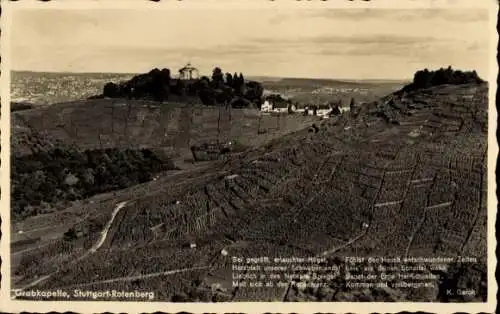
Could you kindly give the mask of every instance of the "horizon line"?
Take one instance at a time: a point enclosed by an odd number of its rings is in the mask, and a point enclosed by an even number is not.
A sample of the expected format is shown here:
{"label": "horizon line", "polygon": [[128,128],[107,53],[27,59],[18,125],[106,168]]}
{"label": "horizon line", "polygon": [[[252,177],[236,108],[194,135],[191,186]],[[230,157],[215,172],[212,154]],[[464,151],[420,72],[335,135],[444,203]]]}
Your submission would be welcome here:
{"label": "horizon line", "polygon": [[[300,79],[323,80],[327,80],[347,82],[347,83],[354,82],[380,81],[391,82],[405,82],[412,81],[412,78],[369,78],[365,79],[359,78],[325,77],[312,77],[290,76],[264,75],[248,75],[245,77],[252,78],[258,78],[281,79]],[[60,74],[73,74],[77,75],[92,74],[105,74],[130,75],[134,75],[145,74],[149,72],[106,72],[84,71],[80,72],[62,71],[51,71],[29,70],[19,70],[11,69],[10,72],[25,73],[33,73]],[[200,77],[206,76],[208,75],[200,75]]]}

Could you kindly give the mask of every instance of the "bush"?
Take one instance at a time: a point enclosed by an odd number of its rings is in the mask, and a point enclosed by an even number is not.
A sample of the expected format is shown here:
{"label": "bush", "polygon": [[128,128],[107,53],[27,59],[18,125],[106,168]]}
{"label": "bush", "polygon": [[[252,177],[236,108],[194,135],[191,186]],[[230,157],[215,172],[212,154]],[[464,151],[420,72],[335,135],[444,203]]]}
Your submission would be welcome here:
{"label": "bush", "polygon": [[72,241],[78,238],[76,232],[74,228],[70,228],[69,230],[64,233],[64,235],[63,239],[66,241]]}
{"label": "bush", "polygon": [[29,103],[25,103],[11,102],[11,107],[10,111],[12,112],[26,110],[34,108],[34,105]]}

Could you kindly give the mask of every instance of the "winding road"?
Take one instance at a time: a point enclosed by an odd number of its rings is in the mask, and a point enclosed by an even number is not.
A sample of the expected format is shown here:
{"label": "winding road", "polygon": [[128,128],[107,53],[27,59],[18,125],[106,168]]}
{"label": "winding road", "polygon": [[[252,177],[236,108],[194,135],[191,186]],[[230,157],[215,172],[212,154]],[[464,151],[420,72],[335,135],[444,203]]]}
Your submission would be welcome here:
{"label": "winding road", "polygon": [[100,238],[89,250],[90,254],[94,253],[102,246],[105,241],[110,228],[119,211],[123,208],[124,208],[127,203],[127,200],[116,205],[115,209],[113,211],[110,219],[107,223],[103,230],[102,230]]}
{"label": "winding road", "polygon": [[[85,258],[89,255],[95,253],[104,243],[107,237],[108,232],[111,227],[114,220],[121,209],[124,208],[128,201],[124,201],[117,204],[111,215],[111,217],[102,231],[99,240],[83,255],[71,262],[70,264],[73,264]],[[41,277],[19,289],[14,289],[14,291],[21,290],[21,291],[35,286],[42,282],[47,280],[55,274],[59,272],[59,269],[49,274]]]}

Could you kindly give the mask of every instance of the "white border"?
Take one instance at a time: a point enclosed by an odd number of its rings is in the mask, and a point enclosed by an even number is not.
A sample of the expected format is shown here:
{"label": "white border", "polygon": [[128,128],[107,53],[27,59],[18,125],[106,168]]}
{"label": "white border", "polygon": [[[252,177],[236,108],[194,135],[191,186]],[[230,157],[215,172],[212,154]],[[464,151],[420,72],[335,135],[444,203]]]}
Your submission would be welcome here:
{"label": "white border", "polygon": [[[3,262],[1,267],[2,279],[0,294],[0,310],[10,312],[29,311],[34,312],[63,311],[88,312],[152,312],[156,311],[173,312],[183,311],[192,312],[300,312],[349,312],[364,313],[375,312],[423,311],[440,313],[465,312],[495,312],[497,286],[494,273],[497,264],[495,254],[496,240],[495,235],[496,207],[497,209],[495,170],[498,153],[498,144],[496,138],[496,127],[497,115],[495,101],[497,87],[496,82],[498,67],[496,60],[496,50],[498,39],[496,28],[498,5],[495,0],[426,0],[422,1],[402,0],[373,0],[369,2],[340,0],[321,1],[317,0],[308,1],[280,0],[186,0],[182,1],[164,0],[160,2],[120,0],[85,1],[81,0],[41,2],[32,0],[25,0],[18,2],[1,1],[2,15],[0,21],[2,31],[0,49],[2,58],[0,83],[1,107],[1,155],[2,161],[0,169],[1,179],[1,195],[2,235],[0,246]],[[87,8],[126,9],[150,9],[161,6],[169,9],[190,8],[203,9],[216,7],[230,10],[244,7],[250,9],[274,7],[278,10],[285,7],[296,9],[349,8],[490,8],[490,26],[488,30],[491,34],[490,49],[489,97],[488,180],[488,303],[417,303],[413,302],[387,303],[323,302],[319,303],[243,302],[221,303],[188,303],[142,302],[73,301],[69,302],[55,301],[23,301],[10,299],[10,208],[10,153],[10,51],[8,47],[10,40],[9,28],[11,20],[11,12],[15,9],[83,9]]]}

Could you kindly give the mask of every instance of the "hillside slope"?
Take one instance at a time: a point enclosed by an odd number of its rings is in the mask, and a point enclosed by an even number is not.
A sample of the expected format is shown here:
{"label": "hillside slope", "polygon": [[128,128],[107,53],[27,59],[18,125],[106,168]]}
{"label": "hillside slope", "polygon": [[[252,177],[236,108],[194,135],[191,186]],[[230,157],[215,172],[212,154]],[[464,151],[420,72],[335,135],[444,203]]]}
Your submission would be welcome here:
{"label": "hillside slope", "polygon": [[258,109],[238,109],[222,107],[168,103],[156,103],[151,101],[110,99],[97,99],[58,104],[49,107],[16,112],[12,114],[12,150],[15,155],[24,155],[61,146],[66,147],[71,146],[79,149],[128,148],[163,148],[175,152],[180,148],[207,142],[217,142],[236,141],[245,146],[259,145],[282,135],[302,129],[319,120],[317,117],[297,115],[290,116],[262,115]]}
{"label": "hillside slope", "polygon": [[[231,286],[231,256],[253,257],[268,256],[456,256],[465,254],[479,259],[478,264],[459,273],[450,270],[432,290],[349,290],[349,300],[381,300],[400,299],[416,301],[448,300],[441,292],[450,281],[476,289],[478,301],[485,299],[486,245],[486,191],[487,85],[439,86],[404,94],[394,94],[349,114],[323,122],[318,128],[287,135],[263,147],[239,155],[224,163],[219,163],[174,178],[167,177],[86,202],[40,220],[36,218],[26,220],[13,228],[14,232],[23,228],[23,236],[17,236],[18,241],[28,238],[31,229],[48,228],[53,238],[41,237],[39,248],[17,255],[14,287],[25,287],[74,289],[78,288],[140,290],[157,291],[159,300],[292,300],[297,299],[348,300],[342,281],[333,281],[321,294],[317,291],[281,288],[265,289],[238,289]],[[73,224],[80,234],[70,241],[56,236]],[[97,251],[89,253],[95,243],[102,243]],[[216,291],[210,288],[214,283],[223,288]],[[483,280],[467,281],[475,275]],[[106,239],[101,238],[103,228],[106,228]],[[124,201],[118,213],[113,211]]]}

